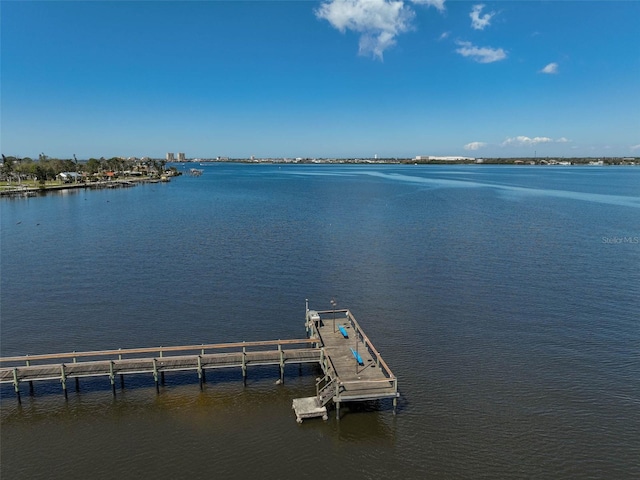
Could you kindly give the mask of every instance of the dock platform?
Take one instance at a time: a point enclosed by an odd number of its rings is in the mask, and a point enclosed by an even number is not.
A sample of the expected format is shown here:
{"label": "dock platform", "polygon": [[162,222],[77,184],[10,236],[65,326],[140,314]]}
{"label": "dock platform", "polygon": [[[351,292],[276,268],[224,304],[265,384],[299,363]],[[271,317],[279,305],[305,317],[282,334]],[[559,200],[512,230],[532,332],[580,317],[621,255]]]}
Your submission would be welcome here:
{"label": "dock platform", "polygon": [[[324,406],[331,401],[336,409],[336,418],[340,419],[340,407],[342,403],[386,399],[392,399],[395,414],[399,395],[397,379],[352,314],[348,309],[316,311],[307,309],[306,322],[307,334],[309,338],[318,340],[318,345],[322,352],[321,366],[325,377],[318,380],[316,387],[319,404]],[[322,416],[319,411],[316,416]]]}

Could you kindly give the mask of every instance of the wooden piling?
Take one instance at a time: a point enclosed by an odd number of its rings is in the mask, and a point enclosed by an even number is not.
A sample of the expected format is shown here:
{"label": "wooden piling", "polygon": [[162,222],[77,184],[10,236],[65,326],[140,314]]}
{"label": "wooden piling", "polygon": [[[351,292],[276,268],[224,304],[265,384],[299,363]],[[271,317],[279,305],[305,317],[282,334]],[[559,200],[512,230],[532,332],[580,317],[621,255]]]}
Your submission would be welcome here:
{"label": "wooden piling", "polygon": [[19,387],[19,382],[17,374],[17,368],[13,368],[13,379],[14,387],[17,399],[19,404],[21,403],[21,399]]}
{"label": "wooden piling", "polygon": [[66,385],[66,380],[65,365],[61,363],[61,375],[60,379],[65,399],[66,400],[68,399],[68,395]]}
{"label": "wooden piling", "polygon": [[152,359],[153,369],[153,375],[156,388],[156,391],[159,395],[159,389],[157,364],[157,360],[154,358]]}
{"label": "wooden piling", "polygon": [[115,398],[116,394],[115,380],[114,369],[114,362],[110,360],[110,365],[109,378],[111,385],[112,389],[112,393]]}
{"label": "wooden piling", "polygon": [[243,346],[242,351],[242,365],[241,365],[243,380],[244,385],[246,386],[247,375],[246,360],[246,346]]}
{"label": "wooden piling", "polygon": [[[120,374],[120,384],[121,390],[124,390],[125,386],[124,377],[124,375]],[[122,353],[121,355],[122,348],[117,349],[119,350],[118,360],[122,361]]]}
{"label": "wooden piling", "polygon": [[283,352],[281,344],[278,344],[278,348],[280,356],[280,383],[283,384],[284,382],[284,365],[285,367],[284,358],[284,352]]}
{"label": "wooden piling", "polygon": [[[34,391],[33,382],[31,381],[29,381],[29,392],[30,396],[32,396],[34,395]],[[26,362],[26,366],[30,366],[30,362],[27,358]],[[28,355],[27,356],[28,358]]]}

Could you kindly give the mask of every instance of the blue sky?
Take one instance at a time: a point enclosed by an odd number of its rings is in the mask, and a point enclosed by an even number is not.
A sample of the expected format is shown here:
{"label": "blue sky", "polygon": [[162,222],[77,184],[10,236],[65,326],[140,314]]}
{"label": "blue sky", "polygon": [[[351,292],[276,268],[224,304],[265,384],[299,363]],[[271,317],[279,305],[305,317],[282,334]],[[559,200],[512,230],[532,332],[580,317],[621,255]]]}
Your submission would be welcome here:
{"label": "blue sky", "polygon": [[423,155],[461,155],[474,157],[545,156],[640,156],[640,1],[530,1],[476,2],[440,0],[225,1],[85,1],[1,1],[1,150],[4,155],[61,157],[164,156],[166,152],[185,152],[188,157],[400,157]]}

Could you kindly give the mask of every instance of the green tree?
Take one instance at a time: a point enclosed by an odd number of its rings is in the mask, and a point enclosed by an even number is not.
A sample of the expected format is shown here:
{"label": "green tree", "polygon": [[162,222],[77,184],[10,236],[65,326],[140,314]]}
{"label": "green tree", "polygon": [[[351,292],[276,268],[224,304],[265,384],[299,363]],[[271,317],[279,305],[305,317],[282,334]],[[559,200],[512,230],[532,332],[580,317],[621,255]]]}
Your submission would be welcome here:
{"label": "green tree", "polygon": [[11,180],[11,175],[12,177],[15,158],[13,157],[5,157],[5,155],[2,155],[3,161],[2,167],[0,171],[0,175],[1,175],[3,179]]}
{"label": "green tree", "polygon": [[102,169],[102,162],[99,160],[94,158],[90,158],[87,162],[85,167],[88,174],[95,174],[101,171]]}
{"label": "green tree", "polygon": [[50,170],[43,162],[40,162],[32,164],[32,174],[37,180],[39,184],[40,188],[44,188],[45,183],[47,179],[50,174]]}

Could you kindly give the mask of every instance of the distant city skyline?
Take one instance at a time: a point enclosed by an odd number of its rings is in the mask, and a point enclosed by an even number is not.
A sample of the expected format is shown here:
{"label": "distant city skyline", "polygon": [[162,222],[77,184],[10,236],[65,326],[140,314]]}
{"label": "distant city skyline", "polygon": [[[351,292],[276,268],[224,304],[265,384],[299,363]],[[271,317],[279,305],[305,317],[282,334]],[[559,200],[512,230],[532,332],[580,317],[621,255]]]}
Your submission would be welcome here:
{"label": "distant city skyline", "polygon": [[0,149],[6,156],[77,158],[125,156],[164,158],[168,152],[186,152],[186,158],[375,158],[412,158],[420,155],[479,157],[640,157],[640,32],[636,25],[640,12],[640,1],[525,1],[477,2],[434,0],[327,0],[323,1],[81,2],[1,2],[1,102]]}

